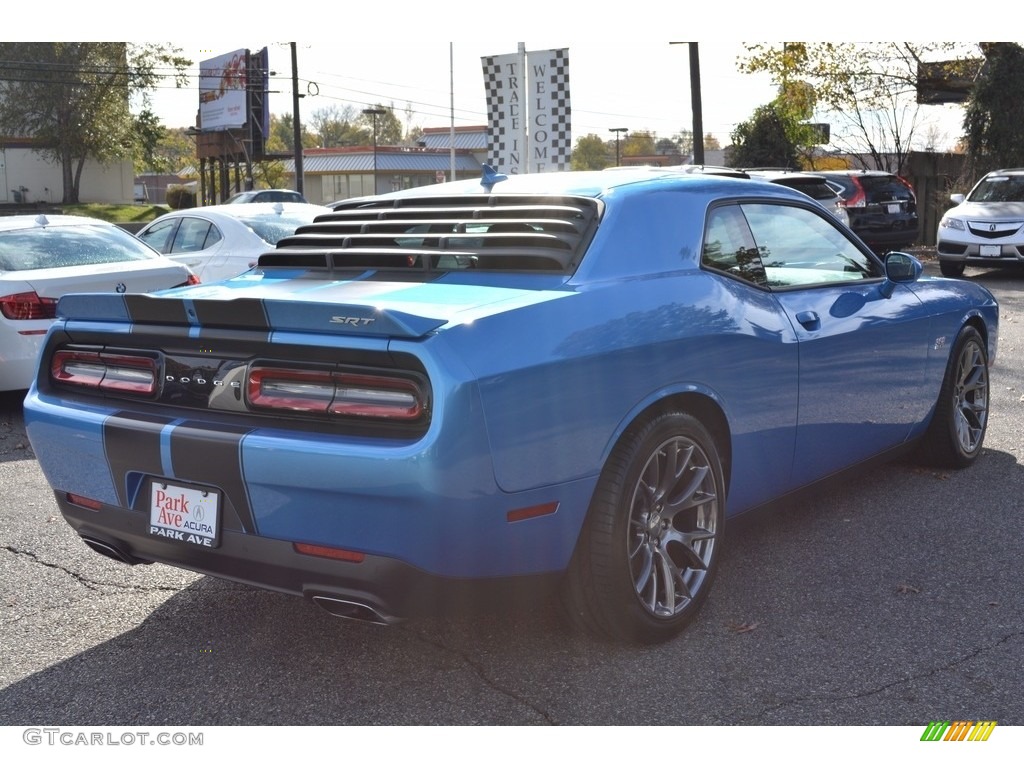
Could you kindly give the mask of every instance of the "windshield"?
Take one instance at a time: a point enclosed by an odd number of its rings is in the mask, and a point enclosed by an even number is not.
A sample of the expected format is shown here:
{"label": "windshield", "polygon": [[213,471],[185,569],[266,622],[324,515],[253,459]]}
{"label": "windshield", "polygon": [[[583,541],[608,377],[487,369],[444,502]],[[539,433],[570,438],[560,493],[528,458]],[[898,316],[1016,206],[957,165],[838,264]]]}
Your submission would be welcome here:
{"label": "windshield", "polygon": [[1024,202],[1024,176],[1014,175],[989,176],[982,180],[970,194],[968,199],[972,202]]}
{"label": "windshield", "polygon": [[115,226],[77,225],[38,227],[0,232],[0,271],[16,271],[68,267],[150,259],[158,255],[148,246],[134,236]]}

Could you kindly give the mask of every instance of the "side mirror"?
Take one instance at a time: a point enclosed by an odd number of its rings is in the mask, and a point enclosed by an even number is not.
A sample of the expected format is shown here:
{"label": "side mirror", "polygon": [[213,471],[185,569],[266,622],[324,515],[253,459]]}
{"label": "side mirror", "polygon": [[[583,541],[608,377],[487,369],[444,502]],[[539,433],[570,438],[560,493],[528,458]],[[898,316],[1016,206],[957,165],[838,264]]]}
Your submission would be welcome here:
{"label": "side mirror", "polygon": [[885,299],[891,297],[897,283],[911,283],[917,281],[923,273],[923,266],[921,262],[910,254],[894,251],[885,256],[885,279],[880,290]]}
{"label": "side mirror", "polygon": [[954,204],[959,205],[963,203],[965,199],[965,195],[961,193],[950,194],[950,199]]}

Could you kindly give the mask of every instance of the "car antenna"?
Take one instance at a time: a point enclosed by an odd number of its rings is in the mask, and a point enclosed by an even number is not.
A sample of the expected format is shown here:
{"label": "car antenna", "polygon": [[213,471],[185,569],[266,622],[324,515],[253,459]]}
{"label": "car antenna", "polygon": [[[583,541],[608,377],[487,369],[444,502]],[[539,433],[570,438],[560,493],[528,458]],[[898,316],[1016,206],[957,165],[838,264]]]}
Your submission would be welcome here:
{"label": "car antenna", "polygon": [[489,165],[483,163],[482,170],[481,184],[489,193],[494,184],[508,179],[508,176],[499,172]]}

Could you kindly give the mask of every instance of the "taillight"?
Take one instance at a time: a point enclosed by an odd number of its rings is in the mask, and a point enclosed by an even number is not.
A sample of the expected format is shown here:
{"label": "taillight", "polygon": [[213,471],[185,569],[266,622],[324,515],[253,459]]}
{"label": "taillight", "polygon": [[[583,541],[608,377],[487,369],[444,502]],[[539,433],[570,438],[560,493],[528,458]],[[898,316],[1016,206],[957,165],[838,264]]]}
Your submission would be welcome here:
{"label": "taillight", "polygon": [[0,297],[0,312],[5,317],[12,320],[28,320],[53,319],[56,315],[56,299],[39,297],[35,292],[24,292]]}
{"label": "taillight", "polygon": [[196,274],[190,272],[185,285],[188,286],[198,285],[202,283],[199,278]]}
{"label": "taillight", "polygon": [[53,355],[50,368],[52,382],[97,390],[148,396],[156,395],[157,390],[157,364],[155,359],[140,355],[118,354],[76,350],[58,350]]}
{"label": "taillight", "polygon": [[349,417],[373,418],[411,422],[420,418],[424,411],[425,396],[419,384],[411,379],[383,375],[336,371],[320,371],[274,367],[255,366],[249,371],[247,391],[249,404],[256,408],[291,411]]}
{"label": "taillight", "polygon": [[865,208],[867,203],[866,195],[862,186],[858,180],[852,177],[852,181],[855,189],[854,195],[844,199],[844,203],[847,208]]}

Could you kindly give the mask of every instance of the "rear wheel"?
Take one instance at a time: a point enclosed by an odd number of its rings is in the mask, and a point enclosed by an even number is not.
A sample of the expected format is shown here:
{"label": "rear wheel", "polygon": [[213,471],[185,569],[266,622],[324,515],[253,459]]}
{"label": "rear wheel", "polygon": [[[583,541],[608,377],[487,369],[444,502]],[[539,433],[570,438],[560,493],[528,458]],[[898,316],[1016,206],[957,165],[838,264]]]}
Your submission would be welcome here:
{"label": "rear wheel", "polygon": [[948,277],[958,277],[964,274],[965,268],[965,264],[964,262],[940,260],[940,270],[942,275]]}
{"label": "rear wheel", "polygon": [[989,407],[989,376],[986,346],[980,333],[973,326],[965,326],[958,335],[951,354],[932,420],[923,441],[923,457],[928,463],[951,468],[963,468],[973,463],[981,451],[986,430]]}
{"label": "rear wheel", "polygon": [[629,432],[615,449],[601,477],[563,591],[563,603],[572,621],[590,634],[621,641],[649,643],[664,642],[678,634],[694,616],[709,591],[718,562],[723,529],[725,496],[722,469],[713,439],[700,422],[686,413],[665,413]]}

